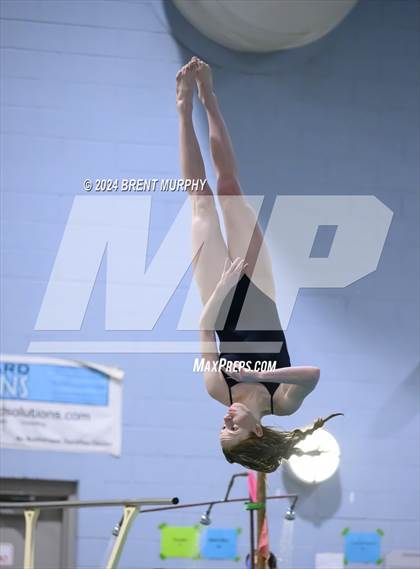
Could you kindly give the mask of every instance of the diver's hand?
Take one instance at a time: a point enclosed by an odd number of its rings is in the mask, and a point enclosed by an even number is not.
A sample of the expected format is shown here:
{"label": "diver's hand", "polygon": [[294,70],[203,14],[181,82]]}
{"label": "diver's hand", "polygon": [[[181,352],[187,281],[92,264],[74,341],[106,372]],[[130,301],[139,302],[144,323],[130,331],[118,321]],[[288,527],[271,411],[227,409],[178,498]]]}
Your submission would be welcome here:
{"label": "diver's hand", "polygon": [[245,267],[249,264],[243,261],[245,260],[238,257],[232,263],[228,257],[225,262],[222,274],[213,292],[204,306],[200,319],[200,329],[214,329],[219,311],[230,289],[235,286],[241,277]]}
{"label": "diver's hand", "polygon": [[242,258],[238,257],[233,261],[231,262],[230,258],[227,258],[224,265],[223,271],[217,286],[224,291],[227,292],[238,283],[242,275],[244,270],[248,263],[245,263],[245,259],[240,259]]}
{"label": "diver's hand", "polygon": [[260,377],[259,372],[243,368],[238,371],[228,370],[225,365],[220,368],[228,375],[237,381],[246,382],[255,382],[259,381]]}

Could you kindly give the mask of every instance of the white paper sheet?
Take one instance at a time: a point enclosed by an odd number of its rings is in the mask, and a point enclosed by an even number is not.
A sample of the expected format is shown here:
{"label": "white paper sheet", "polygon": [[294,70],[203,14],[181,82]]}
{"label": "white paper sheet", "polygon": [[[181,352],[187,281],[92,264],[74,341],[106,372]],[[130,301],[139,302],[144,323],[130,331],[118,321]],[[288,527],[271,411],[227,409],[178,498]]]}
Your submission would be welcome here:
{"label": "white paper sheet", "polygon": [[325,552],[327,553],[316,553],[315,560],[315,569],[343,569],[344,565],[344,557],[342,553],[331,553]]}

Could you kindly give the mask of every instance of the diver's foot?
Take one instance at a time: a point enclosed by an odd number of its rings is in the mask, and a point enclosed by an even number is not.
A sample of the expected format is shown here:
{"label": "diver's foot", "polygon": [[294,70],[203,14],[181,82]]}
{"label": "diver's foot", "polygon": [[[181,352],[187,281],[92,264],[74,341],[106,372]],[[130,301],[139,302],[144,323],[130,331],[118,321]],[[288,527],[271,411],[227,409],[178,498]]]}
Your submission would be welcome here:
{"label": "diver's foot", "polygon": [[198,96],[202,103],[206,108],[211,105],[214,101],[215,95],[213,89],[213,85],[212,72],[210,67],[208,64],[196,57],[193,57],[192,60],[197,64],[195,78],[197,83],[198,89]]}
{"label": "diver's foot", "polygon": [[191,60],[179,70],[176,76],[176,99],[177,107],[180,112],[192,112],[192,105],[195,82],[195,77],[197,65],[195,61]]}

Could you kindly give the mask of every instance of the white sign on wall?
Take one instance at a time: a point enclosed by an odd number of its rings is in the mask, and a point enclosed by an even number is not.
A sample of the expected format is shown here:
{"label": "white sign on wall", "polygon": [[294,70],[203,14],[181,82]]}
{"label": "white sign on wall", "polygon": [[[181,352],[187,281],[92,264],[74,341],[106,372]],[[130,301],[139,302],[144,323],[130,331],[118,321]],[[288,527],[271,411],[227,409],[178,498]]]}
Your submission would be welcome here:
{"label": "white sign on wall", "polygon": [[14,563],[14,544],[5,542],[0,542],[0,567],[11,567]]}
{"label": "white sign on wall", "polygon": [[420,551],[410,550],[395,550],[387,554],[385,559],[386,563],[385,565],[386,569],[420,569]]}
{"label": "white sign on wall", "polygon": [[28,356],[0,356],[0,407],[1,443],[3,447],[23,449],[42,449],[63,451],[108,453],[121,455],[121,412],[123,371],[115,368],[85,362]]}
{"label": "white sign on wall", "polygon": [[330,553],[326,552],[324,553],[316,553],[315,560],[315,569],[344,569],[344,557],[343,553]]}

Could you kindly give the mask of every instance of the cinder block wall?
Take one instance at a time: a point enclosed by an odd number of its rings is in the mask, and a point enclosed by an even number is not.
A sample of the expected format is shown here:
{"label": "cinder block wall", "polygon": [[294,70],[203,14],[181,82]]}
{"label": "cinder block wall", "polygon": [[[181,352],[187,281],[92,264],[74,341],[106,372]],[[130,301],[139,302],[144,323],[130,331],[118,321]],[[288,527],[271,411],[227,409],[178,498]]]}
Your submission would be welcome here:
{"label": "cinder block wall", "polygon": [[[357,531],[384,530],[384,553],[395,548],[419,548],[418,473],[418,202],[418,80],[418,2],[368,0],[360,3],[339,28],[315,45],[265,57],[231,53],[207,41],[181,19],[169,2],[111,1],[1,1],[2,30],[2,258],[2,350],[7,353],[25,353],[31,339],[121,339],[104,329],[105,269],[102,265],[81,333],[33,332],[34,325],[74,198],[83,193],[82,182],[86,177],[179,177],[174,81],[176,70],[194,53],[215,64],[215,82],[238,156],[244,192],[267,196],[262,217],[266,219],[276,194],[375,195],[395,213],[377,271],[343,289],[307,289],[300,292],[287,333],[293,363],[320,365],[322,373],[320,384],[295,415],[267,422],[291,429],[336,410],[346,414],[329,426],[343,448],[340,472],[333,480],[312,489],[299,487],[281,471],[269,476],[269,492],[297,491],[301,497],[293,538],[294,568],[310,569],[317,551],[341,551],[343,527]],[[178,495],[184,501],[221,498],[229,476],[241,469],[224,462],[216,436],[224,409],[206,395],[201,378],[191,372],[191,355],[78,354],[71,356],[118,365],[125,369],[123,452],[121,458],[78,454],[8,451],[2,452],[1,476],[79,480],[80,498]],[[120,564],[126,569],[193,567],[192,562],[159,560],[159,522],[196,524],[201,511],[149,516],[138,519]],[[77,566],[83,569],[99,566],[117,512],[87,510],[79,513]],[[181,194],[153,196],[149,259],[153,256],[186,197]],[[173,333],[188,284],[188,274],[155,332],[161,340]],[[239,506],[215,510],[214,526],[247,527],[247,516]],[[286,503],[269,504],[272,550],[278,552]],[[194,115],[211,181],[206,126],[200,110]],[[226,563],[197,562],[196,567],[228,567]],[[241,537],[241,556],[247,554],[247,532]],[[247,487],[239,481],[235,496],[245,495]]]}

